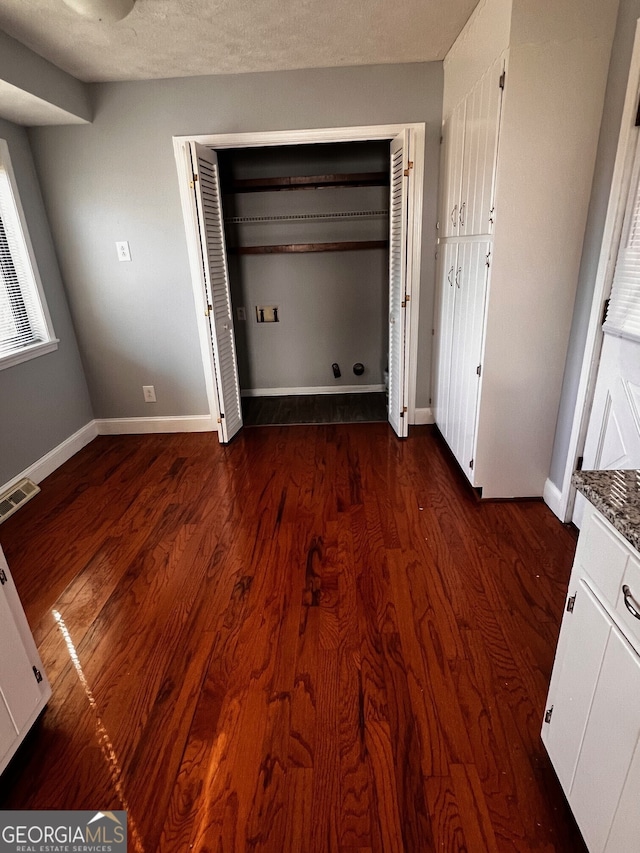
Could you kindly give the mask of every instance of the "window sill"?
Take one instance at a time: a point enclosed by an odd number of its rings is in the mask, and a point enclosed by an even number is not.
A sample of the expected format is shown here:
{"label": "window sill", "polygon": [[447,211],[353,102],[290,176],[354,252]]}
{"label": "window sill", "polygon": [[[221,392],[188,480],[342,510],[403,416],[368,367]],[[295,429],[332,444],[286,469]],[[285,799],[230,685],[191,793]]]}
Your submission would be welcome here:
{"label": "window sill", "polygon": [[59,339],[54,339],[46,342],[35,344],[0,358],[0,370],[11,367],[34,358],[50,353],[58,349]]}

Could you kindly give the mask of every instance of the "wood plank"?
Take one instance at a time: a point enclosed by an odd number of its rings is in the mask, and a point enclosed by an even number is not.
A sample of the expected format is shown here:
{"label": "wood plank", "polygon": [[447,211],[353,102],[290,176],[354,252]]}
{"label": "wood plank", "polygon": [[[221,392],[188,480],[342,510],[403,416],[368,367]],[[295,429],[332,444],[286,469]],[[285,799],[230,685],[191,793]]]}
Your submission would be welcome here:
{"label": "wood plank", "polygon": [[[2,525],[2,543],[54,686],[50,704],[0,781],[0,808],[128,808],[134,848],[146,852],[261,850],[265,853],[376,851],[539,851],[586,853],[539,737],[540,718],[576,538],[540,502],[480,503],[459,474],[433,428],[417,428],[400,443],[385,424],[351,423],[247,429],[225,448],[210,434],[99,437],[42,483],[43,492]],[[53,610],[63,619],[72,651]]]}
{"label": "wood plank", "polygon": [[230,246],[228,250],[230,254],[243,255],[261,255],[291,253],[345,252],[388,248],[389,240],[377,240],[375,241],[353,241],[310,243],[282,244],[247,246]]}
{"label": "wood plank", "polygon": [[350,187],[389,186],[389,172],[369,172],[367,173],[351,173],[307,176],[285,176],[269,178],[245,179],[237,179],[232,181],[224,188],[226,192],[239,193],[285,191],[309,189],[317,189],[333,187]]}

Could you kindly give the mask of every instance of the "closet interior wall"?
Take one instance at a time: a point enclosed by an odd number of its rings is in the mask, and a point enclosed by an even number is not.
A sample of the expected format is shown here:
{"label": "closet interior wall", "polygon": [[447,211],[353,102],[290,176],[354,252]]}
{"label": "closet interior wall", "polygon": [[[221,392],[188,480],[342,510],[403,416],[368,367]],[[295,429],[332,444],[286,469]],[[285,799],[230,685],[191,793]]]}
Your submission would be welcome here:
{"label": "closet interior wall", "polygon": [[[244,396],[343,392],[347,390],[383,390],[388,354],[388,274],[389,141],[233,149],[218,151],[240,383]],[[320,180],[303,189],[264,189],[246,191],[246,181],[268,181],[274,178],[294,179],[303,176],[351,176],[343,183],[339,177],[333,186],[322,186]],[[277,322],[259,322],[258,308],[277,306]],[[362,362],[365,373],[355,376],[352,365]],[[336,379],[331,365],[340,365],[341,376]]]}

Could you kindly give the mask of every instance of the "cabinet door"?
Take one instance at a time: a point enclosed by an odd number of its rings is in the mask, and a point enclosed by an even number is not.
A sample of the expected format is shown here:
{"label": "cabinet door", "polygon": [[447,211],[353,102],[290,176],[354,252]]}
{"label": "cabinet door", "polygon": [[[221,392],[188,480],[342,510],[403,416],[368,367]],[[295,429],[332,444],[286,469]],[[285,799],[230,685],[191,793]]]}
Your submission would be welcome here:
{"label": "cabinet door", "polygon": [[636,746],[624,787],[605,848],[605,853],[623,853],[637,849],[640,845],[640,810],[638,803],[640,788],[640,740]]}
{"label": "cabinet door", "polygon": [[482,80],[472,90],[465,99],[465,114],[463,166],[459,203],[457,236],[466,236],[478,233],[475,229],[476,185],[479,180],[479,155],[481,139],[483,105],[482,100]]}
{"label": "cabinet door", "polygon": [[464,118],[464,149],[460,182],[457,236],[478,236],[492,233],[493,220],[493,200],[502,96],[501,79],[503,62],[501,58],[484,74],[465,99]]}
{"label": "cabinet door", "polygon": [[1,694],[0,696],[0,769],[3,765],[3,760],[8,754],[10,749],[15,746],[18,736],[15,725]]}
{"label": "cabinet door", "polygon": [[[640,659],[617,628],[612,625],[601,669],[598,679],[569,799],[577,821],[590,850],[603,851],[623,792],[640,734]],[[638,790],[634,802],[627,814],[618,814],[619,822],[630,821],[638,828]],[[639,847],[640,837],[636,836],[634,847],[618,848],[621,852]]]}
{"label": "cabinet door", "polygon": [[500,58],[485,74],[468,97],[466,113],[464,169],[461,202],[459,235],[470,235],[492,234],[493,216],[493,196],[497,158],[497,151],[502,98],[501,79],[503,62]]}
{"label": "cabinet door", "polygon": [[488,268],[486,263],[490,244],[486,241],[459,243],[454,281],[455,305],[451,352],[450,389],[448,409],[449,425],[448,443],[466,475],[474,483],[473,473],[477,419],[478,398],[481,378],[481,363],[484,335],[485,303]]}
{"label": "cabinet door", "polygon": [[2,587],[0,587],[0,695],[10,714],[16,729],[16,735],[23,728],[36,709],[41,700],[41,693],[33,671],[32,665],[24,647],[23,641],[7,598]]}
{"label": "cabinet door", "polygon": [[[640,660],[582,578],[578,584],[573,613],[565,614],[561,634],[568,632],[568,639],[562,637],[563,657],[554,664],[562,668],[553,693],[549,698],[553,705],[551,720],[543,727],[543,739],[590,853],[603,853],[608,837],[629,837],[630,827],[638,829],[637,793],[625,788],[638,773],[637,747],[640,734]],[[634,848],[608,845],[606,849],[612,853]]]}
{"label": "cabinet door", "polygon": [[607,644],[611,622],[602,611],[590,589],[581,580],[576,585],[570,583],[570,592],[575,595],[572,612],[565,612],[562,624],[546,708],[551,714],[551,719],[543,725],[542,738],[565,794],[569,797],[577,763],[581,744]]}
{"label": "cabinet door", "polygon": [[443,208],[440,215],[441,225],[441,232],[444,237],[457,236],[459,227],[461,187],[463,166],[466,101],[461,101],[443,127],[444,144],[446,148],[444,160],[445,166],[444,176],[445,188],[443,195]]}
{"label": "cabinet door", "polygon": [[456,294],[455,279],[458,244],[454,243],[447,243],[440,246],[440,257],[435,325],[436,331],[435,385],[434,392],[434,419],[444,438],[449,440],[449,420],[448,413],[450,389],[451,356],[455,299]]}

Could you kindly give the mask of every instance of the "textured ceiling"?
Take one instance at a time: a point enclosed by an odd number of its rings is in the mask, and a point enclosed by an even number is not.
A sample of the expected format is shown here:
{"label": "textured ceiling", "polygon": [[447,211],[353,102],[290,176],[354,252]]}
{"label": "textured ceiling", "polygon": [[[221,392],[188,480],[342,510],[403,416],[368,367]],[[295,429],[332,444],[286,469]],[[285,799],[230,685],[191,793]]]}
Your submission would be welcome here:
{"label": "textured ceiling", "polygon": [[139,0],[129,16],[116,24],[93,22],[80,17],[59,0],[0,0],[0,29],[72,75],[87,82],[178,77],[212,74],[442,60],[476,5],[478,0]]}

